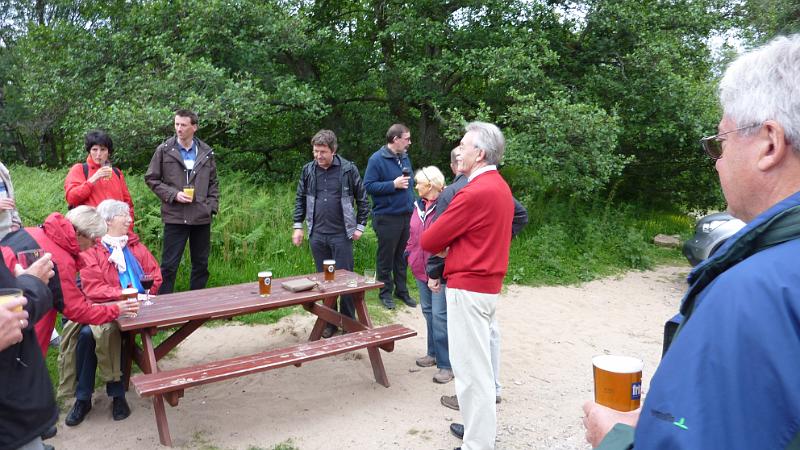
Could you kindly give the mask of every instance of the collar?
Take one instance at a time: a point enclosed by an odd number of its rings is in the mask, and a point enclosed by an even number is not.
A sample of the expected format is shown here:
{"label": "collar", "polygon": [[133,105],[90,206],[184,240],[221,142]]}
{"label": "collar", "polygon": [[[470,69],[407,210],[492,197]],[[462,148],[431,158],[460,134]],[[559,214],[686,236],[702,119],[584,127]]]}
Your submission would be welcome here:
{"label": "collar", "polygon": [[497,171],[497,169],[496,165],[486,165],[476,170],[468,177],[468,181],[472,181],[474,178],[486,172],[491,171]]}
{"label": "collar", "polygon": [[314,162],[315,167],[321,170],[327,170],[334,166],[341,166],[341,162],[339,156],[335,154],[333,160],[331,164],[327,169],[320,166],[319,165],[315,159]]}
{"label": "collar", "polygon": [[178,138],[176,136],[176,143],[179,150],[183,153],[194,153],[196,156],[196,150],[197,146],[195,141],[193,137],[192,142],[192,144],[188,149],[183,147]]}

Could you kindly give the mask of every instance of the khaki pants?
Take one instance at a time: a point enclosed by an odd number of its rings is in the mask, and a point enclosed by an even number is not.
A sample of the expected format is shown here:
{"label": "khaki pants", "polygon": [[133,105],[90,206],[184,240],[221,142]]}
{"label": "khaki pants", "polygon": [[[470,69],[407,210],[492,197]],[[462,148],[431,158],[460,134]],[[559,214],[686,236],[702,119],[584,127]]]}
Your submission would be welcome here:
{"label": "khaki pants", "polygon": [[451,362],[455,377],[455,387],[464,423],[465,432],[461,448],[465,450],[490,450],[495,448],[496,428],[495,383],[490,351],[490,330],[493,324],[496,326],[495,308],[499,295],[479,293],[448,287],[446,292],[448,319],[448,331]]}
{"label": "khaki pants", "polygon": [[[114,321],[106,324],[90,326],[96,343],[95,353],[98,361],[98,369],[102,382],[121,381],[121,336],[118,326]],[[77,343],[77,337],[83,325],[69,321],[62,328],[62,338],[58,360],[59,376],[59,382],[57,393],[59,400],[74,397],[77,383],[76,376],[75,350]]]}

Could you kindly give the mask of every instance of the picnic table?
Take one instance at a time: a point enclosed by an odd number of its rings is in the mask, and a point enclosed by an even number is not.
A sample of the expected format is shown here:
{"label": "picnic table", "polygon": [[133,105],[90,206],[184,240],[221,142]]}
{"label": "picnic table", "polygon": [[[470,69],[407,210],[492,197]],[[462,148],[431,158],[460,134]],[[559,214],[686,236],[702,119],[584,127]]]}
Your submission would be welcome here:
{"label": "picnic table", "polygon": [[[395,341],[417,335],[415,331],[400,325],[373,327],[365,303],[365,291],[381,288],[382,282],[366,283],[363,277],[344,270],[337,270],[334,282],[320,282],[321,288],[296,293],[280,288],[283,281],[312,277],[323,281],[322,273],[297,276],[272,280],[272,294],[265,298],[259,295],[257,282],[162,295],[154,298],[154,304],[141,307],[136,317],[120,317],[117,322],[122,333],[125,350],[124,373],[130,374],[133,362],[144,372],[125,380],[126,388],[132,383],[139,396],[151,396],[161,445],[172,446],[164,401],[173,406],[177,405],[186,388],[292,365],[299,367],[302,363],[355,350],[366,348],[376,381],[386,387],[390,386],[378,348],[391,353]],[[252,313],[300,305],[307,311],[318,317],[307,341],[287,348],[267,349],[260,353],[221,360],[213,360],[194,366],[161,371],[157,362],[209,320],[229,318]],[[352,293],[357,319],[351,319],[335,310],[336,297]],[[320,340],[327,321],[347,331],[342,335]],[[158,346],[154,345],[153,337],[157,332],[166,330],[169,335]],[[353,287],[346,284],[347,279],[355,279],[357,284]],[[140,343],[136,343],[136,335],[140,336]]]}

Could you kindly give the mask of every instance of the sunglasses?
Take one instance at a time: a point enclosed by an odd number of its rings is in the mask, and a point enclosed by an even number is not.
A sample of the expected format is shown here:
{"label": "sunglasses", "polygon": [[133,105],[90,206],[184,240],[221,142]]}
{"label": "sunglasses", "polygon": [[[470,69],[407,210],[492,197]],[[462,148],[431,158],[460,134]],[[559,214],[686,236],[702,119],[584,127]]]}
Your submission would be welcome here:
{"label": "sunglasses", "polygon": [[720,133],[712,136],[703,137],[700,141],[702,147],[705,153],[713,160],[717,160],[722,158],[723,152],[722,143],[725,139],[722,137],[728,134],[751,128],[760,126],[762,124],[754,124],[735,129],[724,133]]}

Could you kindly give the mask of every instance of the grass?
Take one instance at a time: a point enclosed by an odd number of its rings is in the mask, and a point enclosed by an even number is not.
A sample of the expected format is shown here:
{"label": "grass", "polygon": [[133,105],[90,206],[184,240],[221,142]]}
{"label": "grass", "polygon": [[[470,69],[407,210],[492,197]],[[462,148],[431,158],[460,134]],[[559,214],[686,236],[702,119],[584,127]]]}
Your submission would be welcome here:
{"label": "grass", "polygon": [[[506,283],[533,285],[579,283],[629,270],[647,269],[661,263],[685,263],[678,250],[658,248],[650,243],[656,233],[689,236],[694,221],[682,213],[653,211],[640,207],[601,201],[586,203],[539,197],[521,197],[529,212],[530,223],[512,243]],[[291,244],[295,185],[290,183],[255,184],[247,174],[221,171],[220,176],[220,212],[213,223],[209,287],[254,281],[259,270],[271,269],[276,278],[315,271],[308,244],[296,247]],[[67,212],[62,185],[68,169],[46,170],[21,166],[11,166],[18,208],[26,226],[38,225],[52,211]],[[136,231],[158,259],[161,252],[162,226],[160,218],[160,200],[145,186],[142,173],[126,173],[126,180],[135,205]],[[355,270],[361,274],[365,268],[374,268],[377,240],[372,228],[368,227],[362,238],[354,243]],[[296,308],[253,314],[236,318],[240,322],[250,324],[274,323],[282,317],[302,310]],[[377,291],[367,295],[369,313],[376,324],[392,322],[394,313],[384,309],[377,300]],[[188,249],[180,266],[175,290],[187,290],[190,268]],[[56,351],[48,354],[48,368],[55,379]],[[409,274],[409,288],[416,297],[416,286]]]}

